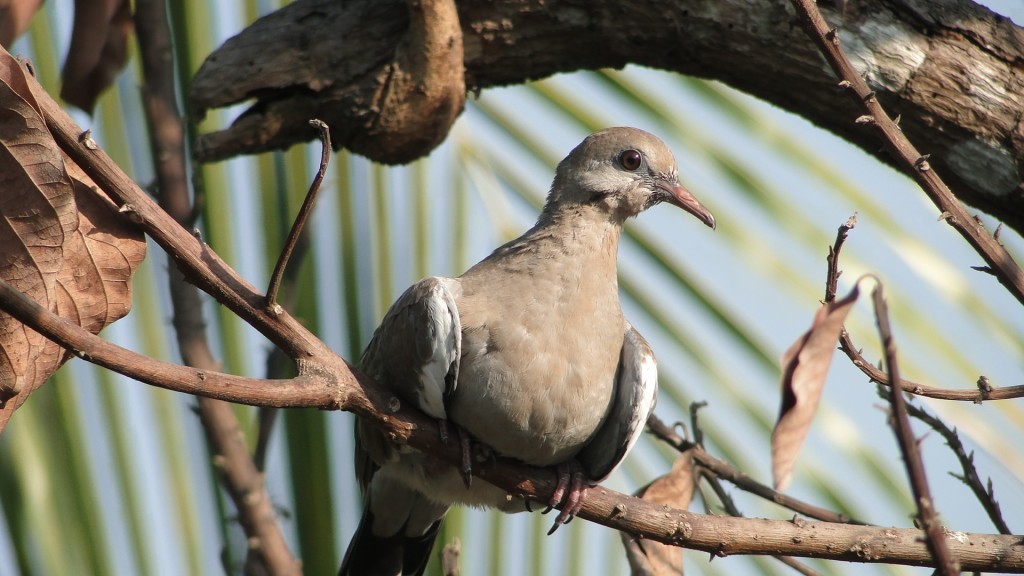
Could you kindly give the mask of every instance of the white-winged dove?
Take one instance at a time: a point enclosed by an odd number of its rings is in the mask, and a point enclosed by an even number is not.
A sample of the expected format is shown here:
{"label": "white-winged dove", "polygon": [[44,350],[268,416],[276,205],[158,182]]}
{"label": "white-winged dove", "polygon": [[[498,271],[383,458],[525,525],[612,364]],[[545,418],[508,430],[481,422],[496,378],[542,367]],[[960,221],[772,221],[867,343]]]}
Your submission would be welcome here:
{"label": "white-winged dove", "polygon": [[[563,505],[555,525],[566,522],[579,510],[587,487],[604,479],[615,469],[638,438],[655,403],[657,380],[655,358],[643,337],[626,322],[620,308],[617,279],[617,250],[623,221],[661,202],[673,203],[714,228],[715,218],[677,182],[677,165],[669,148],[655,136],[635,128],[612,128],[590,135],[559,164],[547,201],[536,225],[455,279],[431,276],[413,285],[391,306],[361,359],[361,368],[403,401],[410,402],[443,423],[452,422],[463,439],[466,433],[498,454],[536,466],[556,466],[560,474],[553,506]],[[356,429],[357,474],[366,498],[363,517],[344,558],[340,574],[361,576],[422,574],[442,518],[451,504],[463,503],[521,512],[525,504],[486,482],[469,483],[464,471],[408,447],[392,444],[373,426],[360,421]]]}

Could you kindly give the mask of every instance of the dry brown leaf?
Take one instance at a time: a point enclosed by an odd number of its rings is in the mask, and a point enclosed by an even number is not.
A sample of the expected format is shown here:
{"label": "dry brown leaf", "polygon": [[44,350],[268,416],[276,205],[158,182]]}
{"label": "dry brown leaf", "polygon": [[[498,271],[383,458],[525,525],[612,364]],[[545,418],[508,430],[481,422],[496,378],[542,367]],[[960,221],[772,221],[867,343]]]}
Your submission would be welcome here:
{"label": "dry brown leaf", "polygon": [[27,29],[33,16],[38,10],[43,0],[0,0],[0,45],[8,47]]}
{"label": "dry brown leaf", "polygon": [[117,207],[100,193],[90,178],[76,165],[67,158],[67,169],[75,190],[75,199],[79,216],[79,227],[64,250],[65,264],[58,278],[61,294],[67,298],[58,300],[58,313],[94,333],[126,315],[131,307],[131,275],[145,257],[146,244],[140,228],[126,224],[123,216],[117,213]]}
{"label": "dry brown leaf", "polygon": [[[117,213],[116,208],[80,169],[64,156],[48,132],[21,64],[7,53],[0,50],[0,216],[0,277],[35,301],[95,333],[129,312],[131,300],[130,277],[145,255],[145,241],[139,228]],[[62,349],[6,314],[0,313],[0,431],[13,411],[60,366],[67,356]]]}
{"label": "dry brown leaf", "polygon": [[99,95],[110,85],[127,62],[127,48],[128,38],[133,28],[130,0],[76,0],[71,42],[62,73],[62,83],[61,96],[65,101],[91,113]]}
{"label": "dry brown leaf", "polygon": [[[0,230],[0,276],[29,297],[54,311],[56,282],[63,261],[62,245],[77,226],[77,216],[73,199],[73,189],[64,169],[60,152],[50,137],[19,64],[8,56],[3,63],[3,80],[0,84],[0,211],[4,218]],[[25,387],[46,378],[49,354],[44,354],[46,339],[4,314],[0,319],[0,402],[16,394]]]}
{"label": "dry brown leaf", "polygon": [[[632,576],[670,576],[683,574],[682,551],[679,547],[671,546],[650,540],[640,539],[624,532],[620,534],[624,545]],[[693,472],[693,460],[689,451],[685,451],[676,458],[671,471],[638,491],[636,496],[648,501],[684,510],[688,508],[694,492],[696,479]]]}
{"label": "dry brown leaf", "polygon": [[831,361],[846,317],[860,294],[856,285],[847,297],[824,305],[817,311],[811,327],[782,356],[782,399],[779,417],[772,434],[772,468],[774,485],[779,490],[784,490],[788,485],[797,456],[804,441],[817,408]]}

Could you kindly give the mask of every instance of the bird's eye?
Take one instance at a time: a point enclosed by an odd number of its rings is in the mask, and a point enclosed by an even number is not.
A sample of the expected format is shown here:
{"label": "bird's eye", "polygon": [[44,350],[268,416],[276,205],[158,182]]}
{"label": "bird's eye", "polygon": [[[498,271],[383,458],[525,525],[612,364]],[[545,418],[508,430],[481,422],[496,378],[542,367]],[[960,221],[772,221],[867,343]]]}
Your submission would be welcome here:
{"label": "bird's eye", "polygon": [[630,149],[622,152],[619,157],[619,162],[626,170],[633,171],[639,169],[642,163],[642,156],[640,152],[634,149]]}

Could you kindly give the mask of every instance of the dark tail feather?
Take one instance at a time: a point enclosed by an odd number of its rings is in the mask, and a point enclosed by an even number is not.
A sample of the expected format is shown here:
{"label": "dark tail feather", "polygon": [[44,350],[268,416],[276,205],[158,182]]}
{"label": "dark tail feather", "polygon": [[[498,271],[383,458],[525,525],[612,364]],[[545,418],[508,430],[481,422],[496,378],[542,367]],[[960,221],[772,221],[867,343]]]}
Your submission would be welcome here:
{"label": "dark tail feather", "polygon": [[339,572],[339,576],[422,576],[426,568],[441,522],[440,520],[432,524],[422,536],[408,537],[403,535],[404,530],[392,536],[382,537],[373,535],[371,529],[373,522],[373,515],[368,505],[364,510],[360,523],[348,547]]}
{"label": "dark tail feather", "polygon": [[429,528],[422,536],[405,538],[403,558],[403,576],[422,576],[425,572],[441,523],[441,519],[432,524]]}

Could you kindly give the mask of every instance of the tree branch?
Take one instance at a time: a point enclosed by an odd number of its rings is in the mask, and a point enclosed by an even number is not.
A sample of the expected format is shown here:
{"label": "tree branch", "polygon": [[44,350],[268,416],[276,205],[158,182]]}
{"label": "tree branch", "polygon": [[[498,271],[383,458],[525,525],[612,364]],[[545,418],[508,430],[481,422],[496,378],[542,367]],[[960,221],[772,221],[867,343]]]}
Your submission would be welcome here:
{"label": "tree branch", "polygon": [[951,429],[939,418],[929,413],[925,409],[908,403],[906,407],[909,415],[922,421],[942,436],[961,464],[963,475],[958,475],[950,471],[952,476],[960,480],[969,487],[983,507],[998,531],[1002,534],[1012,534],[1011,530],[1004,519],[999,505],[995,498],[991,478],[989,478],[987,485],[983,484],[979,476],[974,463],[974,451],[968,454],[963,445],[955,428]]}
{"label": "tree branch", "polygon": [[[618,0],[593,0],[583,10],[577,1],[463,0],[457,3],[464,53],[466,87],[472,92],[582,69],[619,68],[629,63],[714,79],[800,115],[850,141],[888,164],[894,159],[879,151],[875,134],[851,122],[860,108],[834,96],[835,83],[821,72],[821,56],[801,32],[789,3],[779,0],[632,2],[626,7]],[[1016,96],[1024,92],[1024,29],[968,0],[858,0],[826,14],[840,28],[857,63],[857,73],[865,76],[881,102],[902,114],[902,130],[913,140],[929,143],[932,166],[943,174],[966,202],[997,215],[1018,231],[1024,230],[1020,176],[1024,160],[1024,123]],[[336,145],[344,146],[369,131],[364,126],[380,112],[371,106],[395,51],[407,32],[408,10],[403,0],[300,0],[261,18],[212,53],[197,72],[191,97],[198,111],[256,100],[230,128],[202,136],[197,154],[204,161],[288,146],[311,138],[304,124],[311,117],[323,118],[331,127]],[[374,158],[372,146],[359,152]]]}
{"label": "tree branch", "polygon": [[70,321],[60,317],[31,300],[4,280],[0,280],[0,309],[85,360],[147,384],[173,391],[250,405],[286,407],[336,407],[341,402],[330,377],[306,374],[287,380],[268,380],[249,378],[162,362],[111,343]]}
{"label": "tree branch", "polygon": [[[938,388],[924,385],[902,378],[898,384],[902,391],[907,393],[936,399],[973,402],[979,404],[987,400],[1000,400],[1024,397],[1024,386],[995,387],[983,376],[979,378],[977,390],[962,390]],[[838,279],[842,273],[838,266],[840,254],[850,231],[856,225],[856,214],[838,228],[836,239],[830,248],[827,258],[827,267],[826,286],[824,303],[835,301]],[[849,332],[843,329],[840,335],[839,348],[871,381],[887,387],[891,386],[888,376],[881,370],[866,360],[860,350],[853,342]]]}
{"label": "tree branch", "polygon": [[841,81],[839,85],[866,111],[867,115],[858,117],[855,123],[878,128],[883,138],[883,143],[903,171],[916,181],[942,213],[943,219],[962,235],[987,264],[991,271],[1005,287],[1020,303],[1024,305],[1024,273],[998,240],[986,231],[978,219],[970,216],[929,163],[930,155],[922,155],[884,110],[877,95],[854,67],[840,46],[840,35],[838,29],[829,29],[814,0],[791,0],[801,17],[807,33],[817,45]]}
{"label": "tree branch", "polygon": [[[668,544],[706,551],[721,556],[740,554],[766,554],[812,557],[861,562],[873,562],[928,566],[932,561],[919,530],[859,526],[821,522],[799,522],[700,515],[655,505],[600,486],[590,490],[579,517],[612,528]],[[461,448],[438,438],[435,420],[393,399],[381,406],[363,394],[373,392],[373,385],[341,391],[316,378],[300,376],[290,381],[271,381],[257,388],[255,380],[226,375],[196,379],[191,392],[219,398],[222,387],[231,387],[237,400],[252,404],[285,405],[277,399],[278,393],[313,396],[331,391],[346,398],[334,405],[334,395],[322,406],[351,410],[383,429],[391,440],[417,448],[455,466],[461,462]],[[960,559],[962,569],[1002,572],[1024,571],[1024,544],[1021,537],[964,533],[950,546]],[[512,498],[525,498],[546,503],[558,482],[552,470],[532,467],[501,458],[475,465],[473,474],[508,491]],[[71,345],[77,338],[103,340],[88,333],[36,305],[0,281],[0,308],[63,345]],[[150,371],[138,366],[139,354],[116,366],[85,353],[79,356],[144,382]],[[199,372],[189,368],[176,367],[188,374]],[[134,354],[122,349],[116,355]],[[304,401],[293,405],[313,405]],[[305,390],[295,389],[308,384]]]}
{"label": "tree branch", "polygon": [[[143,99],[153,161],[157,176],[160,205],[183,227],[192,224],[195,206],[190,202],[186,174],[184,123],[179,112],[176,91],[174,58],[166,4],[161,0],[137,0],[134,16],[143,70]],[[247,537],[246,574],[291,575],[301,574],[302,568],[291,553],[280,528],[277,513],[266,489],[263,475],[250,455],[236,415],[230,404],[220,400],[199,396],[198,412],[221,484],[232,499],[240,523]],[[198,290],[176,270],[168,270],[168,279],[174,313],[174,326],[183,361],[186,365],[207,371],[215,370],[217,365],[206,338],[206,325]]]}
{"label": "tree branch", "polygon": [[[937,564],[937,573],[943,576],[954,576],[960,574],[960,568],[948,545],[945,528],[941,525],[929,487],[920,450],[912,429],[906,408],[906,403],[901,390],[895,387],[889,387],[889,400],[892,408],[891,423],[901,451],[918,511],[918,519],[925,532],[927,545]],[[886,302],[884,298],[882,284],[878,282],[872,293],[879,334],[882,343],[890,381],[896,382],[900,381],[896,350],[896,345],[891,330]]]}
{"label": "tree branch", "polygon": [[731,483],[738,488],[807,517],[827,522],[866,525],[866,523],[818,506],[805,502],[782,493],[756,481],[730,464],[707,453],[702,446],[687,441],[680,437],[668,426],[653,414],[648,421],[649,431],[655,436],[681,452],[690,450],[695,463],[706,469],[715,476]]}

